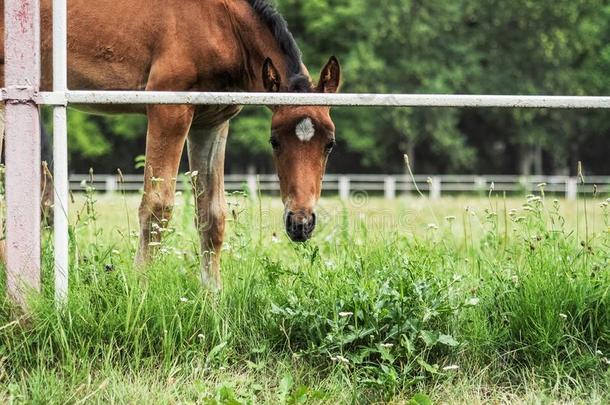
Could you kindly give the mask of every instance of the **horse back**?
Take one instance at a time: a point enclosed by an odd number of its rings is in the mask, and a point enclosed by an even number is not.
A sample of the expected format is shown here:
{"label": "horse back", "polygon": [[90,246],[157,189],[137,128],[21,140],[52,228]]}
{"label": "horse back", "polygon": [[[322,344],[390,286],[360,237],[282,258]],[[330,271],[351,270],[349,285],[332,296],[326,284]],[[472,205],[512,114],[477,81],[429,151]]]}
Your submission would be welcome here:
{"label": "horse back", "polygon": [[[220,0],[98,0],[69,0],[68,5],[68,85],[70,89],[113,90],[143,90],[147,88],[152,71],[161,71],[166,77],[191,75],[196,78],[212,77],[219,72],[231,72],[237,64],[240,52],[228,15],[225,2]],[[41,90],[52,90],[52,0],[41,0]],[[4,37],[0,35],[0,84],[4,87]],[[185,90],[182,84],[177,81],[175,90]],[[212,90],[215,82],[202,84]],[[4,15],[0,19],[4,31]],[[4,0],[0,0],[0,7],[4,8]],[[202,87],[193,82],[192,88]]]}

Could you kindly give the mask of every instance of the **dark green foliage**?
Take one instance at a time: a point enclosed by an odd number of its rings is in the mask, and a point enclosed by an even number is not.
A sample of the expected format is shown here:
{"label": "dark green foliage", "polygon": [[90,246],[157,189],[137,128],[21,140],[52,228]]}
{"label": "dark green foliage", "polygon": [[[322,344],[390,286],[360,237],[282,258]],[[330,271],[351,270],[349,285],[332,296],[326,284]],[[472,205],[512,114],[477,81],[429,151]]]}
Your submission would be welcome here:
{"label": "dark green foliage", "polygon": [[[356,255],[341,263],[335,268],[326,267],[316,260],[309,266],[294,271],[274,264],[273,285],[292,285],[291,289],[278,288],[271,310],[275,324],[281,325],[288,349],[316,364],[336,364],[358,373],[360,381],[389,388],[402,383],[411,384],[432,374],[438,373],[438,362],[442,363],[459,343],[450,335],[452,319],[463,310],[465,300],[457,280],[434,275],[439,262],[414,246],[408,246],[409,255],[397,255],[382,263]],[[384,250],[367,252],[367,256],[378,257],[388,253]]]}

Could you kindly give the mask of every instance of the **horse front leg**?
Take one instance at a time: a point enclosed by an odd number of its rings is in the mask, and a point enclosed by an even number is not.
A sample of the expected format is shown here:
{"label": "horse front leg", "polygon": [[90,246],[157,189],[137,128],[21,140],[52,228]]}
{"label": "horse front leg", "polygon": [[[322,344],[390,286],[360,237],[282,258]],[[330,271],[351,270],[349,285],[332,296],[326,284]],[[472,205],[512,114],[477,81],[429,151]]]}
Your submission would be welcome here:
{"label": "horse front leg", "polygon": [[197,172],[194,181],[196,212],[196,221],[200,238],[201,256],[201,282],[213,291],[219,291],[222,287],[220,271],[220,257],[224,236],[225,227],[226,205],[224,187],[224,164],[226,141],[230,122],[227,121],[212,128],[191,130],[188,139],[188,151],[190,168],[192,172]]}
{"label": "horse front leg", "polygon": [[149,261],[150,257],[150,248],[161,243],[162,229],[166,228],[171,216],[174,204],[176,180],[185,140],[192,122],[194,109],[192,106],[176,106],[150,105],[147,110],[148,120],[148,127],[146,147],[146,162],[144,180],[144,192],[139,210],[140,233],[138,250],[136,257],[136,264],[141,265]]}

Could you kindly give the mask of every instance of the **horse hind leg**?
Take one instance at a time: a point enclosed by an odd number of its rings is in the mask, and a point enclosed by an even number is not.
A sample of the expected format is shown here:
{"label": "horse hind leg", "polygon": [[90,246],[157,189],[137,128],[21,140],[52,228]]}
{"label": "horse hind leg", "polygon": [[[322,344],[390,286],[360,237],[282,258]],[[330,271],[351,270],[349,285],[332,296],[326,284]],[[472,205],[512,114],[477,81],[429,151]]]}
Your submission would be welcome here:
{"label": "horse hind leg", "polygon": [[196,221],[200,239],[201,259],[201,280],[203,285],[214,291],[221,289],[220,256],[224,238],[226,209],[224,186],[224,165],[226,142],[230,123],[227,121],[212,128],[200,129],[192,129],[188,138],[188,153],[191,172],[196,174],[193,179],[196,209]]}

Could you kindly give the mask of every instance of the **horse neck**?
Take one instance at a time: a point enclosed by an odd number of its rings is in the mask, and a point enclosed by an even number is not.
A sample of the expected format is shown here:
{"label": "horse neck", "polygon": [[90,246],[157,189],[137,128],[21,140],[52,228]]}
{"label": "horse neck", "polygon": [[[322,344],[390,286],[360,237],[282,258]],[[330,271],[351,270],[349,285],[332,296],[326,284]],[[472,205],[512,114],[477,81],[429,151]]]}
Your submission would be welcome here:
{"label": "horse neck", "polygon": [[[275,66],[280,73],[282,86],[286,86],[288,82],[287,72],[288,72],[286,57],[280,48],[278,43],[269,29],[258,17],[248,4],[240,1],[241,2],[232,2],[231,22],[238,42],[241,48],[241,59],[242,69],[245,73],[245,79],[241,86],[241,90],[249,92],[265,92],[262,77],[263,64],[267,58],[271,58]],[[303,72],[308,75],[306,68],[303,65]]]}

